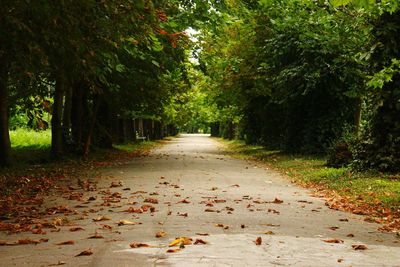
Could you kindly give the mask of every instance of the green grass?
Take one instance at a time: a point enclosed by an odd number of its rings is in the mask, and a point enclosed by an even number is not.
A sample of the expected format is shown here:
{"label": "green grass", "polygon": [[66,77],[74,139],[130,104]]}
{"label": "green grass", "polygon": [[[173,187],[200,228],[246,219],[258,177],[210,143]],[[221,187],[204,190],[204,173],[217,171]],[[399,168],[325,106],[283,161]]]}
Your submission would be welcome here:
{"label": "green grass", "polygon": [[140,142],[135,142],[133,143],[129,142],[124,144],[120,144],[112,145],[117,149],[122,151],[131,152],[132,152],[140,150],[148,150],[156,147],[158,143],[159,142],[151,141],[138,141]]}
{"label": "green grass", "polygon": [[245,158],[251,158],[262,162],[286,175],[295,182],[307,186],[315,186],[322,187],[344,196],[373,205],[381,202],[383,207],[387,207],[396,212],[400,212],[400,174],[390,174],[374,172],[363,172],[355,173],[347,168],[331,168],[326,166],[326,161],[324,158],[300,155],[289,155],[276,151],[269,151],[261,146],[247,145],[243,142],[238,140],[228,141],[220,139],[229,149],[234,157]]}
{"label": "green grass", "polygon": [[37,148],[49,148],[51,144],[51,130],[41,131],[35,131],[21,128],[13,131],[10,131],[10,134],[11,144],[13,148],[36,147]]}

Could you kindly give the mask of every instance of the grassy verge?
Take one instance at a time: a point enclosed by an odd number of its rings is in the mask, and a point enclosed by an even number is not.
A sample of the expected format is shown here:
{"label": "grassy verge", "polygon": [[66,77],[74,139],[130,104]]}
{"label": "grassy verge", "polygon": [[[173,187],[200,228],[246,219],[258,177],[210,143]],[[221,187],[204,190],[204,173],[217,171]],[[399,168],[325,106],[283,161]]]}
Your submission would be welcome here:
{"label": "grassy verge", "polygon": [[356,213],[382,217],[398,218],[400,214],[400,174],[389,174],[373,172],[355,173],[345,167],[339,169],[327,167],[325,159],[301,155],[289,155],[276,151],[269,151],[260,146],[248,145],[241,141],[236,140],[230,141],[219,139],[223,144],[227,146],[232,155],[236,157],[256,160],[266,164],[270,167],[289,177],[292,181],[303,186],[315,188],[323,196],[330,198],[330,203],[334,208],[352,211]]}

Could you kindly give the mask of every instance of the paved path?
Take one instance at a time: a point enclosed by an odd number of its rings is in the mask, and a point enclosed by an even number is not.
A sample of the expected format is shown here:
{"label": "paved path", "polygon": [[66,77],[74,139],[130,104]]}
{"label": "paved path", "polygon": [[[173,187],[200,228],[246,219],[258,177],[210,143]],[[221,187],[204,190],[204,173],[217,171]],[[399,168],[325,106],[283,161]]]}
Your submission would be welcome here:
{"label": "paved path", "polygon": [[[97,185],[97,191],[84,191],[81,200],[66,200],[58,195],[52,196],[46,205],[68,205],[76,208],[77,212],[67,216],[69,226],[62,224],[60,232],[47,232],[49,242],[33,245],[0,247],[0,266],[47,266],[60,263],[69,266],[400,266],[400,240],[393,235],[377,231],[378,225],[364,221],[362,216],[331,210],[326,207],[323,200],[309,196],[309,191],[296,187],[276,173],[255,164],[226,156],[215,141],[205,135],[181,135],[147,157],[138,158],[126,165],[102,170],[102,178]],[[189,245],[175,253],[167,253],[169,243],[177,237],[183,236],[208,241],[207,245]],[[130,208],[138,208],[147,203],[155,207],[155,212],[133,213],[121,212]],[[89,248],[94,252],[91,256],[73,257],[80,252]],[[149,244],[153,247],[129,248],[132,242]],[[117,226],[119,220],[128,220],[141,224]],[[75,245],[54,245],[65,240],[75,240]],[[367,250],[354,250],[351,245],[367,245]],[[92,220],[104,215],[111,220],[96,222]],[[327,243],[322,240],[339,239],[344,243]],[[148,198],[158,199],[158,204],[143,202]],[[168,233],[165,237],[156,238],[155,234],[161,231]],[[96,232],[104,239],[87,239]],[[81,227],[86,230],[74,232],[68,230],[73,227]],[[0,240],[16,238],[0,233]],[[38,239],[38,235],[22,234],[19,235]],[[261,246],[254,243],[258,236],[262,238]],[[104,228],[104,224],[112,226],[112,230]],[[91,195],[97,198],[92,201],[87,201]],[[118,187],[118,181],[122,181],[123,186]]]}

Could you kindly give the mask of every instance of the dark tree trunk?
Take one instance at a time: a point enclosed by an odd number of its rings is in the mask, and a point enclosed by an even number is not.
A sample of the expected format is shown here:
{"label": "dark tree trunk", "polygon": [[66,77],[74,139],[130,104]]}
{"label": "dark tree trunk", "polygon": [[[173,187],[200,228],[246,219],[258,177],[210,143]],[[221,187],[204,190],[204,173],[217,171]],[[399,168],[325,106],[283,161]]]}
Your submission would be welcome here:
{"label": "dark tree trunk", "polygon": [[90,146],[92,142],[93,135],[96,123],[98,111],[101,104],[101,98],[99,95],[94,102],[94,104],[92,116],[88,131],[83,148],[83,157],[86,158],[87,158],[88,154],[89,154]]}
{"label": "dark tree trunk", "polygon": [[84,82],[80,81],[82,82],[75,83],[73,90],[72,98],[71,115],[71,126],[72,138],[74,149],[77,153],[81,154],[83,149],[83,129],[85,113],[86,112],[85,107],[87,100],[87,89]]}
{"label": "dark tree trunk", "polygon": [[72,140],[71,135],[71,122],[72,102],[72,87],[68,85],[65,89],[65,101],[63,115],[63,125],[62,123],[63,131],[63,144],[66,145],[70,145]]}
{"label": "dark tree trunk", "polygon": [[57,79],[55,89],[53,109],[52,118],[52,146],[51,150],[54,157],[59,158],[63,153],[63,137],[62,118],[63,100],[65,85],[65,77],[61,74]]}
{"label": "dark tree trunk", "polygon": [[0,166],[8,166],[11,162],[10,156],[11,152],[11,145],[9,133],[8,116],[8,98],[7,75],[7,71],[0,68]]}
{"label": "dark tree trunk", "polygon": [[355,126],[355,132],[356,136],[358,136],[360,132],[360,127],[362,111],[362,100],[361,98],[357,98],[355,106],[354,122]]}

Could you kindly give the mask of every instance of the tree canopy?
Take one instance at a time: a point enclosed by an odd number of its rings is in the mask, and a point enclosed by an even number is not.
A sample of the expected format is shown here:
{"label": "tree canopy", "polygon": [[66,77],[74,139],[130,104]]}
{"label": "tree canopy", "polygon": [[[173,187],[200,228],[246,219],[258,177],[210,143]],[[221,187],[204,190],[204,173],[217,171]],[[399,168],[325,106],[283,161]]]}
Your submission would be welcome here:
{"label": "tree canopy", "polygon": [[[226,138],[240,138],[246,141],[293,153],[330,154],[336,164],[350,164],[359,169],[399,170],[400,151],[399,26],[399,1],[342,0],[322,1],[307,0],[175,1],[65,1],[57,2],[41,1],[32,3],[22,0],[1,2],[0,34],[0,164],[10,164],[9,120],[22,113],[29,114],[30,126],[39,129],[51,124],[52,136],[52,154],[59,158],[68,153],[77,153],[86,156],[92,146],[110,147],[112,143],[135,139],[137,135],[159,138],[179,130],[194,131],[202,130]],[[340,148],[350,153],[351,157],[336,162]],[[51,122],[44,119],[44,112],[51,113]]]}

